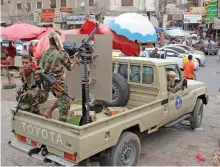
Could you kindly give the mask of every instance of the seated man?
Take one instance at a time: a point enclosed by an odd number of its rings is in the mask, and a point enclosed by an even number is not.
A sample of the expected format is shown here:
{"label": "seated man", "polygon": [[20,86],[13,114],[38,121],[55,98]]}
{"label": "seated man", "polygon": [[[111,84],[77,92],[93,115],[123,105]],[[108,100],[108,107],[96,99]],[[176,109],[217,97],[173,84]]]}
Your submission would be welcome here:
{"label": "seated man", "polygon": [[183,84],[184,78],[185,77],[182,77],[180,83],[179,84],[175,84],[175,80],[176,74],[174,71],[169,71],[168,73],[167,71],[168,84],[168,88],[167,86],[168,91],[173,92],[171,93],[175,93],[179,91],[180,90],[181,90]]}
{"label": "seated man", "polygon": [[[20,103],[27,105],[28,103],[29,107],[29,111],[32,113],[39,114],[40,116],[39,105],[40,104],[46,102],[46,101],[48,98],[49,94],[45,91],[41,89],[40,78],[39,80],[38,73],[40,71],[36,70],[39,68],[32,62],[32,57],[29,55],[23,55],[22,57],[23,71],[21,72],[21,76],[22,84],[25,85],[21,88],[24,90],[19,89],[17,96],[17,101],[19,98],[23,99],[20,101]],[[19,106],[23,109],[22,105],[21,105]]]}

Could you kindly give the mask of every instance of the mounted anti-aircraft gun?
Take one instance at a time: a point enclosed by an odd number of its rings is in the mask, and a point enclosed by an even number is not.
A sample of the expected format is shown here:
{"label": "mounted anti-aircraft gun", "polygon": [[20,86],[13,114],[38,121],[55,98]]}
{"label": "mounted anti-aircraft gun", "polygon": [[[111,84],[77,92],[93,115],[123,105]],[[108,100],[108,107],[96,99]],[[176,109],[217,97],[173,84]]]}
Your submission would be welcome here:
{"label": "mounted anti-aircraft gun", "polygon": [[94,53],[94,49],[92,47],[89,43],[97,31],[97,30],[99,26],[100,22],[98,23],[96,23],[96,27],[93,30],[89,35],[88,38],[83,40],[81,46],[78,48],[76,48],[76,44],[74,43],[75,44],[68,42],[64,42],[64,50],[69,54],[70,58],[72,58],[76,56],[80,61],[81,66],[82,65],[83,72],[82,81],[81,79],[82,87],[82,116],[80,122],[80,126],[87,124],[92,122],[89,112],[90,107],[91,107],[89,103],[89,74],[88,65],[93,61],[94,57],[94,55],[91,55]]}

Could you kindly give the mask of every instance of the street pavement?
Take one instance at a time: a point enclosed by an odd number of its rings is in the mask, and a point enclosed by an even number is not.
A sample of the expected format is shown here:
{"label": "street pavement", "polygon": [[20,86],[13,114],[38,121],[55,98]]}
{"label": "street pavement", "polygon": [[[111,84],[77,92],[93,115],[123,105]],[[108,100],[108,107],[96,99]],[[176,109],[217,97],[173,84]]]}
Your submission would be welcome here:
{"label": "street pavement", "polygon": [[[183,122],[182,124],[169,129],[163,128],[155,133],[141,137],[141,142],[142,146],[141,155],[138,165],[153,166],[173,166],[171,165],[180,166],[203,166],[212,165],[212,158],[214,153],[220,151],[220,106],[220,95],[219,91],[220,85],[220,61],[217,61],[217,56],[212,56],[208,58],[206,67],[201,67],[197,73],[197,80],[199,80],[206,83],[208,87],[210,97],[208,105],[204,107],[204,115],[202,124],[203,132],[194,132],[190,129],[188,124]],[[1,166],[8,166],[45,166],[49,165],[34,159],[18,151],[13,149],[8,146],[8,141],[15,139],[11,131],[10,123],[11,117],[10,112],[10,108],[16,106],[15,97],[16,89],[19,87],[20,83],[19,79],[15,79],[17,84],[17,88],[12,90],[1,90],[1,161]],[[205,158],[205,162],[198,162],[196,158],[196,153],[201,153]],[[5,77],[1,77],[1,85],[6,82]]]}

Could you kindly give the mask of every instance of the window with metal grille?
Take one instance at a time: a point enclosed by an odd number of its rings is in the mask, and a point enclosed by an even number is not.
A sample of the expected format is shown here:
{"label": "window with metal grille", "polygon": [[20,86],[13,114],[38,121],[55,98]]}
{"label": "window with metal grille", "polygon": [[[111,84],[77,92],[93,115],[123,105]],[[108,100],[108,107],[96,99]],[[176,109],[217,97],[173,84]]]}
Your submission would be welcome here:
{"label": "window with metal grille", "polygon": [[51,1],[50,6],[52,8],[56,8],[56,0],[49,0]]}
{"label": "window with metal grille", "polygon": [[121,0],[121,6],[133,6],[133,0]]}
{"label": "window with metal grille", "polygon": [[94,6],[94,0],[89,0],[89,6]]}
{"label": "window with metal grille", "polygon": [[17,5],[17,10],[21,10],[22,9],[22,5],[23,4],[19,3]]}
{"label": "window with metal grille", "polygon": [[26,3],[26,8],[27,12],[30,12],[31,10],[31,3],[29,2]]}
{"label": "window with metal grille", "polygon": [[42,9],[42,2],[37,2],[37,9]]}
{"label": "window with metal grille", "polygon": [[61,7],[67,7],[66,2],[66,0],[61,0]]}

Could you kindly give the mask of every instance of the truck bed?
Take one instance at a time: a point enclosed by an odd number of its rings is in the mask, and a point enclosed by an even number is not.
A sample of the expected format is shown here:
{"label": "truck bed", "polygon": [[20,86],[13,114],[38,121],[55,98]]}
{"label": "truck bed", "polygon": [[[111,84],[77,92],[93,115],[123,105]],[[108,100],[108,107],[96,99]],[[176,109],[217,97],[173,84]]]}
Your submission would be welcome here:
{"label": "truck bed", "polygon": [[[78,126],[58,121],[58,113],[57,109],[53,114],[53,119],[50,119],[23,111],[18,112],[14,120],[12,120],[12,128],[19,141],[26,143],[33,146],[39,148],[46,147],[51,156],[53,155],[63,159],[68,159],[64,156],[68,154],[76,156],[71,162],[77,163],[102,151],[116,144],[122,131],[133,126],[139,126],[141,132],[146,130],[157,129],[161,123],[161,116],[162,112],[161,100],[156,100],[156,90],[149,91],[151,96],[146,96],[141,91],[138,93],[134,86],[131,90],[131,97],[127,105],[128,110],[112,116],[108,116],[103,112],[96,114],[97,120],[89,124],[82,126]],[[77,100],[72,103],[69,114],[73,111],[81,110],[81,100]],[[40,111],[43,113],[48,105],[50,105],[54,100],[47,100],[47,104],[40,105]],[[134,101],[142,98],[139,102],[139,106],[135,105]],[[20,140],[20,134],[25,140]],[[145,102],[148,98],[149,103]]]}

